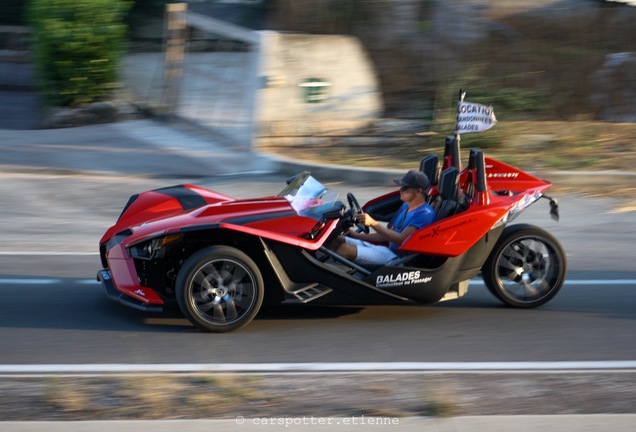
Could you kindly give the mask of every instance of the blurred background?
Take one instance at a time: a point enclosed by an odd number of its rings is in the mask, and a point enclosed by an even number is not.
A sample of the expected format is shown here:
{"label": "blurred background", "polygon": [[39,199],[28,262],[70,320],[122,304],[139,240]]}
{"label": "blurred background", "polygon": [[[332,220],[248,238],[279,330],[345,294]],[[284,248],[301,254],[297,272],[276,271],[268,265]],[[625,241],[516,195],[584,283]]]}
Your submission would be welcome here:
{"label": "blurred background", "polygon": [[[594,193],[606,199],[611,192],[629,200],[585,200],[564,194],[563,223],[549,226],[567,247],[574,281],[549,308],[532,315],[497,309],[477,289],[466,304],[420,311],[371,308],[339,318],[320,310],[315,317],[268,315],[247,332],[222,339],[220,351],[183,327],[119,309],[80,277],[92,277],[98,265],[96,243],[131,194],[172,183],[172,165],[189,173],[218,170],[210,153],[172,151],[191,135],[168,130],[174,123],[201,132],[197,141],[241,150],[220,160],[246,159],[242,150],[270,151],[293,159],[391,168],[412,167],[425,153],[440,153],[446,135],[453,134],[458,91],[467,90],[466,100],[493,106],[500,123],[485,133],[462,135],[462,147],[483,147],[487,154],[530,171],[574,171],[576,186],[581,187],[579,172],[610,170],[634,171],[636,164],[636,8],[625,1],[570,0],[192,0],[168,13],[165,0],[3,0],[0,10],[0,131],[4,165],[15,163],[5,174],[2,218],[5,288],[3,363],[34,362],[153,362],[166,346],[186,347],[161,356],[163,362],[332,361],[404,360],[473,361],[545,359],[622,360],[633,360],[633,239],[634,183],[628,175],[620,186],[593,177]],[[538,380],[532,372],[523,388],[516,372],[507,381],[486,376],[469,392],[450,379],[450,396],[435,394],[445,386],[413,380],[414,395],[398,399],[395,392],[408,387],[406,382],[371,384],[373,413],[388,413],[386,401],[408,401],[411,415],[448,415],[455,404],[474,414],[633,412],[632,382],[623,372],[606,378],[559,374]],[[49,416],[82,414],[92,399],[80,390],[63,392],[69,378],[51,383]],[[216,179],[214,189],[232,195],[264,194],[279,186],[260,175],[255,180]],[[134,405],[147,416],[150,404],[162,408],[164,391],[152,383],[142,392],[135,377],[132,392],[156,398]],[[5,414],[33,419],[33,405],[17,397],[5,397]],[[67,176],[69,170],[102,170],[103,164],[126,168],[114,176]],[[40,175],[39,155],[44,166],[59,164],[65,174]],[[246,406],[260,407],[261,391],[248,390]],[[239,396],[245,383],[228,378],[228,390]],[[209,394],[229,391],[199,385],[208,395],[200,400],[209,409]],[[100,128],[77,128],[54,134],[50,129],[109,123]],[[361,197],[377,196],[384,187],[360,189]],[[156,122],[123,121],[151,118],[171,119],[155,129]],[[32,276],[66,277],[49,285]],[[104,413],[113,413],[112,397],[104,397]],[[342,394],[363,400],[344,382]],[[593,277],[594,285],[576,285],[576,280]],[[12,388],[37,393],[21,381]],[[306,414],[324,408],[312,400]],[[226,163],[222,171],[236,171],[239,164]],[[334,400],[335,413],[350,409]],[[286,358],[292,345],[298,355]],[[539,402],[549,408],[536,412]]]}
{"label": "blurred background", "polygon": [[[441,147],[444,135],[453,131],[458,89],[467,90],[467,100],[494,106],[500,123],[492,132],[465,136],[466,145],[489,149],[508,162],[523,166],[529,162],[547,169],[608,169],[620,163],[630,170],[634,159],[613,157],[634,150],[636,113],[636,35],[632,30],[636,9],[626,1],[575,0],[191,0],[186,11],[239,26],[217,32],[213,24],[187,21],[183,30],[169,38],[165,0],[38,1],[5,0],[0,17],[0,89],[38,94],[24,101],[30,109],[39,108],[28,127],[53,127],[168,111],[209,127],[235,144],[307,158],[348,158],[358,165],[378,165],[389,155],[405,162]],[[104,71],[100,62],[91,65],[99,69],[95,84],[71,91],[89,93],[86,97],[53,97],[45,84],[48,70],[62,68],[59,49],[54,62],[44,60],[40,46],[59,28],[39,26],[54,9],[64,9],[70,3],[83,10],[95,29],[95,8],[107,12],[101,28],[110,30],[111,41],[103,44],[104,30],[87,44],[112,53],[112,71]],[[76,106],[110,99],[118,110],[114,113],[102,105],[73,116],[50,106]],[[181,40],[186,61],[169,62],[170,40]],[[66,54],[87,60],[87,55],[75,47]],[[541,162],[531,156],[546,149],[552,153]],[[361,57],[358,65],[342,63],[342,58]],[[169,81],[170,68],[176,69],[181,80]],[[357,52],[342,48],[353,41],[360,44]],[[339,36],[331,39],[307,39],[311,36]],[[291,34],[308,36],[303,40],[291,40]],[[257,40],[249,34],[260,30]],[[171,97],[166,91],[181,93]]]}

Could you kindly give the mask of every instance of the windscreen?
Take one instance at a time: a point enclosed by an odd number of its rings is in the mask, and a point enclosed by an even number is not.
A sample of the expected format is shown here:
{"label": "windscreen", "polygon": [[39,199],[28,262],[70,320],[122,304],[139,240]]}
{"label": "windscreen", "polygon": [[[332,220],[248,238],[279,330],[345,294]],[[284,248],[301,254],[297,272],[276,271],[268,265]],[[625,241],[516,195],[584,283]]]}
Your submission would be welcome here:
{"label": "windscreen", "polygon": [[277,195],[283,196],[291,205],[298,214],[304,216],[313,218],[317,220],[321,218],[322,214],[332,209],[336,206],[340,207],[344,205],[337,201],[338,197],[338,193],[329,189],[313,177],[308,172],[304,172],[290,179],[286,188]]}

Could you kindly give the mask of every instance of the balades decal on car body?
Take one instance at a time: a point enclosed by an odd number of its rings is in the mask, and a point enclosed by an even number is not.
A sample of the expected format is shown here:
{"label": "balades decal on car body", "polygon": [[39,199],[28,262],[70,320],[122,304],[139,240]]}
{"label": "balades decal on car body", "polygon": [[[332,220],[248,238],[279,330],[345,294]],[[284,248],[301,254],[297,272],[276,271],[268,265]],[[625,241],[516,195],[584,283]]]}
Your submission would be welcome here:
{"label": "balades decal on car body", "polygon": [[397,287],[407,285],[411,285],[424,284],[429,282],[433,279],[430,276],[422,277],[422,272],[418,270],[406,271],[395,270],[391,272],[382,272],[382,274],[376,274],[375,277],[376,282],[375,285],[378,288],[384,288]]}

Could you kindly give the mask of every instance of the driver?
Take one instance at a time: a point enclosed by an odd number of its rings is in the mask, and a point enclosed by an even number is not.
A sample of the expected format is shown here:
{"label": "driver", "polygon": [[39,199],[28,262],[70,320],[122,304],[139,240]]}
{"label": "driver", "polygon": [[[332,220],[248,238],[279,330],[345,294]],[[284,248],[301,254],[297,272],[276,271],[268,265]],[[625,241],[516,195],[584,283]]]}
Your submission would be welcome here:
{"label": "driver", "polygon": [[373,228],[374,232],[366,234],[350,230],[344,235],[337,237],[330,246],[338,254],[361,265],[384,265],[398,257],[398,247],[410,234],[435,221],[435,211],[427,202],[427,196],[430,186],[430,182],[426,174],[420,171],[411,170],[406,173],[402,179],[393,180],[400,186],[400,198],[403,203],[393,220],[386,226],[380,223],[364,212],[355,216],[354,221]]}

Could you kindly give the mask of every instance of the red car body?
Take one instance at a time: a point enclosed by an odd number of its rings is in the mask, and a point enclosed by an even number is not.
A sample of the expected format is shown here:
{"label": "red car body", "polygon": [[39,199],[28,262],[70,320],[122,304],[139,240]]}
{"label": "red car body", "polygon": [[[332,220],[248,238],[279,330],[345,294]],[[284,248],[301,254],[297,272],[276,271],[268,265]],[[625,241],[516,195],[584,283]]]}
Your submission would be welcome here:
{"label": "red car body", "polygon": [[[438,164],[436,156],[423,160],[421,167],[433,181],[429,199],[438,212],[438,220],[416,232],[400,245],[401,259],[380,268],[364,268],[338,256],[326,247],[329,240],[351,226],[353,212],[340,202],[326,203],[317,196],[307,205],[312,214],[297,210],[290,199],[290,191],[303,187],[308,175],[299,176],[279,195],[250,199],[239,199],[188,184],[145,192],[132,196],[115,225],[108,229],[100,241],[100,251],[103,269],[97,274],[109,296],[129,306],[148,311],[161,311],[168,300],[175,299],[186,317],[204,331],[231,331],[252,320],[263,302],[364,305],[375,304],[428,304],[459,297],[466,294],[470,279],[482,273],[487,286],[495,296],[510,306],[533,307],[545,303],[557,293],[563,283],[566,271],[565,255],[557,240],[542,229],[527,225],[505,226],[521,211],[542,196],[551,184],[514,167],[484,156],[480,150],[472,150],[467,167],[461,170],[458,141],[449,136],[442,164]],[[367,202],[362,208],[378,220],[389,222],[401,203],[397,192],[392,192]]]}

